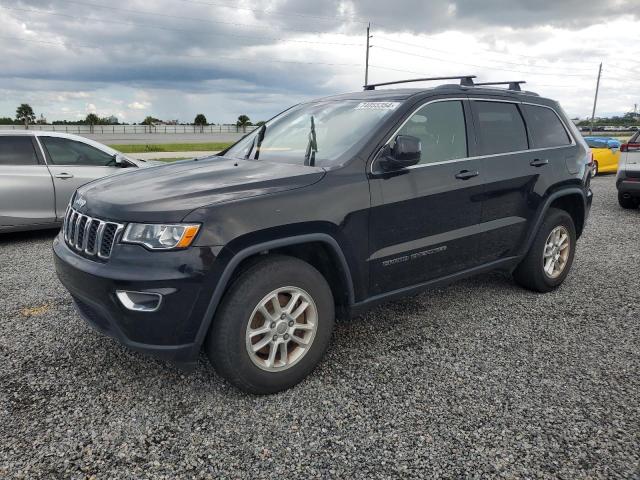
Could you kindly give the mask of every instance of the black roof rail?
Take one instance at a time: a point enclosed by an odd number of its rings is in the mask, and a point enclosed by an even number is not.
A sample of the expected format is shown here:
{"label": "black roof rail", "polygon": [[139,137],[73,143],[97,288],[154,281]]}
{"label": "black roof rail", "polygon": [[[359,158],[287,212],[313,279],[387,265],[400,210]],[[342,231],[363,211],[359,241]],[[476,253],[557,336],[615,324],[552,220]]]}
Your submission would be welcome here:
{"label": "black roof rail", "polygon": [[525,81],[503,81],[501,82],[491,82],[475,83],[475,86],[483,86],[504,85],[508,85],[508,90],[517,91],[522,91],[519,84],[523,84],[527,82]]}
{"label": "black roof rail", "polygon": [[450,76],[438,77],[422,78],[403,80],[387,82],[375,84],[364,85],[364,90],[375,90],[376,87],[399,84],[417,82],[426,81],[449,80],[455,79],[456,80],[460,80],[460,86],[474,86],[473,79],[477,77],[474,75],[465,75],[463,76]]}

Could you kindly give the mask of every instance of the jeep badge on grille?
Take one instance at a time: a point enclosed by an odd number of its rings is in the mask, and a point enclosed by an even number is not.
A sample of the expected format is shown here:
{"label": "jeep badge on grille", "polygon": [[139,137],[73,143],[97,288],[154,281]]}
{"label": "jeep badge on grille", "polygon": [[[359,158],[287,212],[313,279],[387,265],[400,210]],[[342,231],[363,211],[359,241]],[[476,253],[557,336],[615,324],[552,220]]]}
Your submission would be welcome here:
{"label": "jeep badge on grille", "polygon": [[83,207],[86,203],[86,201],[83,197],[79,196],[75,199],[74,203],[74,207],[79,208]]}

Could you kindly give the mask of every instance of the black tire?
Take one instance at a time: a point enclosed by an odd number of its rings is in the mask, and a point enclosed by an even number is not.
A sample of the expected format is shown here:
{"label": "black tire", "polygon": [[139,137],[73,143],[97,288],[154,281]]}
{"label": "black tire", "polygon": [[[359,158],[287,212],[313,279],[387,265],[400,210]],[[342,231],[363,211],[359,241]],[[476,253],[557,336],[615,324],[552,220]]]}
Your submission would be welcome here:
{"label": "black tire", "polygon": [[[513,276],[516,282],[524,288],[543,293],[548,292],[558,287],[565,279],[571,268],[575,253],[576,241],[575,226],[571,216],[564,210],[550,208],[536,235],[529,251],[522,261],[514,271]],[[544,268],[544,254],[546,241],[553,230],[559,226],[563,226],[569,234],[569,251],[565,266],[559,276],[553,278],[546,274]]]}
{"label": "black tire", "polygon": [[592,177],[594,177],[598,175],[599,171],[599,166],[597,161],[594,161],[594,165],[592,171]]}
{"label": "black tire", "polygon": [[635,198],[631,197],[626,197],[628,198],[623,197],[623,194],[619,192],[618,195],[618,201],[620,206],[625,209],[634,209],[638,207],[638,202]]}
{"label": "black tire", "polygon": [[[248,393],[259,394],[270,394],[290,388],[300,382],[315,368],[322,358],[330,342],[335,318],[333,294],[325,279],[314,267],[297,258],[279,255],[272,255],[250,266],[235,280],[223,298],[214,319],[205,343],[205,350],[214,368],[221,376],[240,389]],[[253,313],[265,296],[281,287],[295,287],[302,290],[310,296],[317,309],[317,329],[309,347],[296,363],[286,369],[278,371],[266,371],[255,364],[248,351],[247,340],[247,329]]]}

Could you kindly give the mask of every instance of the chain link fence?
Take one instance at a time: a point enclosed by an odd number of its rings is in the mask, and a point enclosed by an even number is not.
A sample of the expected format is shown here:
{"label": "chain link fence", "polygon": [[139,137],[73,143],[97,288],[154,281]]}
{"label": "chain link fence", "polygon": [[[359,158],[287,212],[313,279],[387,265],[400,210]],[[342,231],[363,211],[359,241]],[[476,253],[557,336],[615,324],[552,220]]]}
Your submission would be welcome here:
{"label": "chain link fence", "polygon": [[[252,131],[257,127],[252,125],[244,127],[240,127],[233,124],[226,124],[199,126],[195,125],[154,125],[150,126],[144,125],[72,125],[35,124],[29,126],[29,130],[50,131],[82,135],[87,134],[201,134],[230,133],[247,133]],[[0,125],[0,131],[13,130],[23,130],[26,128],[22,125]]]}

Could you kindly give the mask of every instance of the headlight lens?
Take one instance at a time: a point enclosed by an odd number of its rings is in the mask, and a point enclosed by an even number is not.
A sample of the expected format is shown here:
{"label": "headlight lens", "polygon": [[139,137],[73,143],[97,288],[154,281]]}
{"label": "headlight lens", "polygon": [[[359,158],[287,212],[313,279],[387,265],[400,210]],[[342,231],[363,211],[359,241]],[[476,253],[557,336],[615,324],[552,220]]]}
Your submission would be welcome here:
{"label": "headlight lens", "polygon": [[123,236],[122,241],[126,243],[132,243],[144,245],[145,247],[156,250],[165,250],[177,248],[185,248],[191,245],[192,242],[199,231],[200,225],[194,224],[143,224],[131,223],[126,228]]}

